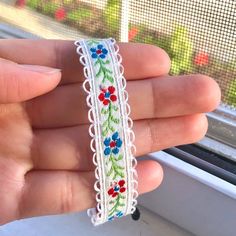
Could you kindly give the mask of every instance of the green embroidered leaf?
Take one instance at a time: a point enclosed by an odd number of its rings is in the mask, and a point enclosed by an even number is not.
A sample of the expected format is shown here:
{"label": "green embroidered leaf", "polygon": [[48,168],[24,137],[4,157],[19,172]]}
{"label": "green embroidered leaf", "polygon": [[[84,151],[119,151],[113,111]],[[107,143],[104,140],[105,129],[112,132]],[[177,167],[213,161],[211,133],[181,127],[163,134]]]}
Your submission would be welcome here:
{"label": "green embroidered leaf", "polygon": [[103,65],[105,64],[105,62],[99,58],[98,59],[100,64]]}
{"label": "green embroidered leaf", "polygon": [[104,106],[101,110],[101,113],[106,115],[107,114],[109,113],[109,109],[105,109]]}
{"label": "green embroidered leaf", "polygon": [[105,67],[103,67],[104,71],[105,71],[110,74],[112,74],[112,71],[109,69]]}
{"label": "green embroidered leaf", "polygon": [[112,105],[112,109],[115,111],[119,110],[118,109],[118,107],[114,105]]}
{"label": "green embroidered leaf", "polygon": [[102,68],[100,67],[98,72],[97,72],[95,76],[96,78],[99,77],[102,72]]}
{"label": "green embroidered leaf", "polygon": [[120,175],[123,179],[125,177],[124,173],[120,173]]}
{"label": "green embroidered leaf", "polygon": [[124,170],[125,168],[121,166],[117,166],[117,169]]}
{"label": "green embroidered leaf", "polygon": [[124,174],[121,172],[117,170],[116,169],[115,174],[113,177],[113,181],[114,180],[119,176],[122,178],[124,178]]}
{"label": "green embroidered leaf", "polygon": [[120,154],[117,159],[118,161],[123,159],[123,155],[121,154]]}
{"label": "green embroidered leaf", "polygon": [[111,169],[107,172],[107,176],[110,177],[113,172],[113,168],[111,166]]}
{"label": "green embroidered leaf", "polygon": [[102,127],[108,126],[106,125],[109,123],[109,119],[108,119],[105,121],[104,122],[102,125]]}
{"label": "green embroidered leaf", "polygon": [[104,76],[104,80],[106,78],[107,79],[112,83],[114,83],[114,81],[113,77],[112,77],[108,75],[107,74],[105,78]]}
{"label": "green embroidered leaf", "polygon": [[118,177],[116,176],[119,176],[116,172],[112,179],[114,180]]}
{"label": "green embroidered leaf", "polygon": [[121,199],[125,199],[125,196],[121,195],[120,196]]}
{"label": "green embroidered leaf", "polygon": [[111,115],[111,118],[110,119],[115,123],[117,124],[121,121],[117,118],[116,118]]}
{"label": "green embroidered leaf", "polygon": [[96,60],[95,64],[94,62],[95,65],[99,64],[99,60]]}
{"label": "green embroidered leaf", "polygon": [[90,39],[89,41],[88,39],[88,45],[91,46],[93,44],[98,44],[99,42],[99,41],[94,39]]}
{"label": "green embroidered leaf", "polygon": [[104,61],[104,64],[110,64],[110,60],[108,58],[105,63]]}
{"label": "green embroidered leaf", "polygon": [[115,128],[109,124],[108,126],[111,131],[114,132],[115,132]]}
{"label": "green embroidered leaf", "polygon": [[124,207],[126,205],[123,203],[119,203],[119,206]]}
{"label": "green embroidered leaf", "polygon": [[106,128],[106,129],[102,131],[102,135],[103,137],[107,136],[108,132],[108,128]]}

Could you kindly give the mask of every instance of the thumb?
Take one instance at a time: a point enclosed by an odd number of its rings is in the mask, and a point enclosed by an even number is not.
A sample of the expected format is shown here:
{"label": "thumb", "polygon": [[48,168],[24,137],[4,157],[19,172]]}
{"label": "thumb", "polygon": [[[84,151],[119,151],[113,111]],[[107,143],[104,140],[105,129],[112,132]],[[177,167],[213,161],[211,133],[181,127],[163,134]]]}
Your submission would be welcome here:
{"label": "thumb", "polygon": [[60,81],[61,73],[59,69],[49,67],[34,65],[21,65],[4,59],[0,59],[0,103],[8,103],[19,102],[27,100],[43,94],[48,92],[57,86]]}

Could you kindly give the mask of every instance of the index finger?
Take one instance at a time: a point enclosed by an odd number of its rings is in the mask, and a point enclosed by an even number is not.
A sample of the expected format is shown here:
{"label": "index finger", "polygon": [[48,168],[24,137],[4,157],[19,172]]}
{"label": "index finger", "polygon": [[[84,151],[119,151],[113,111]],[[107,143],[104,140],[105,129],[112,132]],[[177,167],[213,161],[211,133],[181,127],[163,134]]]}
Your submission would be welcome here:
{"label": "index finger", "polygon": [[[33,64],[62,69],[62,78],[61,83],[64,84],[79,82],[84,81],[82,66],[79,61],[79,57],[76,51],[76,47],[73,41],[61,40],[48,40],[42,39],[38,40],[26,39],[0,39],[0,57],[10,60],[20,64]],[[170,59],[165,51],[155,46],[146,44],[136,43],[117,43],[120,49],[120,53],[123,59],[122,64],[124,67],[124,75],[127,80],[135,80],[167,74],[169,72],[170,64]]]}

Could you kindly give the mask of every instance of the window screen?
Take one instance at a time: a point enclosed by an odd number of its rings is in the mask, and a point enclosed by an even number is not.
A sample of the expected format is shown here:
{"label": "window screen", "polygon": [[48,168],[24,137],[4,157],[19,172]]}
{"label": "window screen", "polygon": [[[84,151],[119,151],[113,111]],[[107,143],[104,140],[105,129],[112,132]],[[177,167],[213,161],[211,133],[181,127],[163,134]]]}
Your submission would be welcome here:
{"label": "window screen", "polygon": [[132,42],[142,42],[156,45],[166,50],[172,60],[172,64],[170,73],[174,75],[194,73],[202,73],[213,77],[219,84],[222,90],[222,101],[233,109],[236,108],[236,2],[233,0],[162,0],[132,0],[128,1],[114,0],[26,0],[0,0],[0,14],[1,24],[10,23],[41,37],[48,38],[73,39],[80,37],[114,37],[121,40],[127,39]]}

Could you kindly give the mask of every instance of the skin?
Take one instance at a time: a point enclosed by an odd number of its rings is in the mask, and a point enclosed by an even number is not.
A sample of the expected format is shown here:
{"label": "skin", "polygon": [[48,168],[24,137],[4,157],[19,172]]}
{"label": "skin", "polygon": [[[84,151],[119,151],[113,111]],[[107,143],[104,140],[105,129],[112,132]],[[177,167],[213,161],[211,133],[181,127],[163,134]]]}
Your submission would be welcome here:
{"label": "skin", "polygon": [[[18,219],[42,215],[57,214],[75,211],[81,211],[95,206],[95,193],[93,189],[94,180],[94,167],[91,160],[92,153],[89,146],[90,139],[88,131],[87,107],[85,101],[85,94],[82,88],[83,72],[72,41],[48,40],[0,40],[0,187],[0,224],[4,224]],[[204,113],[214,110],[220,102],[220,89],[214,80],[204,75],[194,75],[174,77],[169,77],[170,60],[165,52],[159,48],[151,45],[128,43],[119,43],[120,50],[123,60],[131,110],[131,117],[134,121],[135,143],[137,150],[137,156],[164,149],[172,146],[196,142],[204,136],[207,130],[207,120]],[[163,178],[163,172],[161,166],[156,162],[151,160],[139,161],[137,169],[139,177],[139,185],[138,190],[140,194],[151,191],[159,186]]]}

